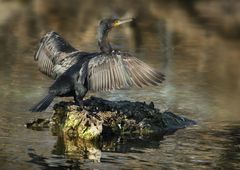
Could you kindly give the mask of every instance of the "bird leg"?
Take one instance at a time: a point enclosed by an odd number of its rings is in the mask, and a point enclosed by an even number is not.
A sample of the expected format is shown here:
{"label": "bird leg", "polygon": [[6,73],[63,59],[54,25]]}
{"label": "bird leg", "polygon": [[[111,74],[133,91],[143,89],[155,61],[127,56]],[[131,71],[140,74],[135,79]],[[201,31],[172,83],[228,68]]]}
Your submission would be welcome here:
{"label": "bird leg", "polygon": [[83,98],[87,92],[87,90],[82,84],[78,83],[75,85],[75,93],[74,98],[76,106],[77,105],[81,108],[83,109]]}
{"label": "bird leg", "polygon": [[83,98],[80,97],[76,95],[74,95],[74,99],[75,105],[77,105],[81,107],[83,107]]}

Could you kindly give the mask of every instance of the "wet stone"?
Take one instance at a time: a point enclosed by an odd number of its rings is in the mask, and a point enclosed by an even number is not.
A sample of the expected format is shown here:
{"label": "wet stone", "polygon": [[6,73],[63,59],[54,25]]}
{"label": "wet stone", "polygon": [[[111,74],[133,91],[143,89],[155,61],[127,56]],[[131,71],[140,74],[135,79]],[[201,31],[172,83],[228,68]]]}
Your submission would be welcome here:
{"label": "wet stone", "polygon": [[30,120],[24,125],[26,128],[30,128],[36,130],[40,130],[44,128],[48,128],[49,126],[50,121],[49,119],[39,118],[35,118]]}
{"label": "wet stone", "polygon": [[111,135],[109,136],[124,135],[138,135],[140,136],[156,134],[162,134],[170,132],[192,125],[196,124],[195,122],[189,119],[176,115],[173,113],[168,111],[166,112],[160,112],[160,110],[154,107],[154,103],[147,104],[144,102],[116,101],[110,101],[94,97],[92,97],[83,101],[83,109],[71,102],[62,102],[55,104],[54,108],[54,112],[51,118],[50,117],[49,125],[54,132],[61,132],[65,136],[70,139],[76,139],[93,140],[98,139],[102,136]]}

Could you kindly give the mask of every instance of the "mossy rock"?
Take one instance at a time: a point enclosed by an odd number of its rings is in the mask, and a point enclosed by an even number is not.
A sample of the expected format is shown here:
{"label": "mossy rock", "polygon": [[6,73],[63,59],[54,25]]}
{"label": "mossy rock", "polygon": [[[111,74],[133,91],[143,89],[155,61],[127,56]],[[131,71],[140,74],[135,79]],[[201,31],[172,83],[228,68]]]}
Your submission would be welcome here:
{"label": "mossy rock", "polygon": [[70,139],[77,139],[92,140],[97,139],[101,136],[108,135],[139,135],[161,134],[176,130],[191,125],[195,124],[195,122],[186,118],[178,116],[170,112],[160,112],[160,110],[154,107],[154,103],[147,104],[144,102],[116,101],[110,101],[95,97],[91,97],[91,98],[83,101],[83,107],[81,108],[75,105],[71,102],[62,102],[55,104],[54,109],[54,113],[50,120],[50,124],[53,130],[61,131],[63,135],[68,137]]}

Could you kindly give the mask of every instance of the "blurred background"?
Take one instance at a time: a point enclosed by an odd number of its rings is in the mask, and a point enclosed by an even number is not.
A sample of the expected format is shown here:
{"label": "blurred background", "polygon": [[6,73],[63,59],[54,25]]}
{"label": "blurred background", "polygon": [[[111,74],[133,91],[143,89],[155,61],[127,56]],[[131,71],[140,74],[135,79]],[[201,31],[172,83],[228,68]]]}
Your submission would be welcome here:
{"label": "blurred background", "polygon": [[[122,156],[122,148],[129,146],[127,142],[116,152],[106,152],[102,151],[101,164],[82,163],[84,168],[94,166],[105,169],[115,166],[135,168],[143,167],[148,168],[162,168],[171,167],[188,169],[214,167],[239,168],[240,154],[240,70],[240,0],[197,0],[193,1],[185,0],[170,0],[166,1],[160,0],[139,1],[131,0],[90,0],[86,1],[80,0],[0,0],[0,150],[0,164],[4,168],[35,168],[40,166],[28,162],[29,158],[28,149],[34,149],[39,155],[44,155],[47,162],[62,161],[57,158],[52,161],[52,150],[56,145],[56,137],[47,131],[36,132],[24,128],[22,124],[33,117],[49,116],[50,108],[47,113],[39,114],[27,112],[29,108],[43,97],[52,81],[39,72],[33,57],[40,39],[46,32],[53,30],[57,32],[76,48],[85,51],[98,51],[96,39],[96,30],[100,20],[107,17],[119,17],[123,18],[134,17],[136,21],[128,25],[124,25],[112,31],[110,35],[113,46],[128,52],[162,71],[166,76],[166,80],[161,87],[140,89],[121,90],[105,93],[98,93],[93,95],[113,100],[153,101],[157,107],[163,110],[170,110],[198,121],[198,126],[179,131],[173,135],[167,137],[163,140],[157,140],[151,148],[148,141],[140,146],[130,146],[140,148],[143,153],[133,153],[131,149],[125,150],[126,154]],[[66,151],[61,151],[57,154],[66,157]],[[64,167],[61,163],[52,163],[55,166]],[[46,163],[47,167],[51,163]]]}

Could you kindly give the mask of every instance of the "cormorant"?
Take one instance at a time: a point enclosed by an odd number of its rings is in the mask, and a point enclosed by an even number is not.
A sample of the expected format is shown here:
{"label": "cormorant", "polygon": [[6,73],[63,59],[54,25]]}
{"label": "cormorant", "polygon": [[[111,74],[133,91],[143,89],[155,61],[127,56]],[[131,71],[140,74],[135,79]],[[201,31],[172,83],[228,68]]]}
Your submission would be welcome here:
{"label": "cormorant", "polygon": [[42,38],[37,51],[34,57],[34,59],[38,61],[38,66],[41,72],[56,80],[49,88],[47,96],[29,110],[36,112],[40,112],[45,110],[51,103],[56,96],[73,96],[76,104],[81,105],[84,97],[88,90],[99,91],[107,91],[115,89],[127,88],[134,86],[140,87],[152,85],[159,85],[164,79],[164,75],[128,53],[113,49],[108,39],[108,34],[111,29],[125,23],[132,21],[132,19],[123,19],[125,20],[108,18],[109,19],[102,19],[99,25],[97,38],[99,47],[101,51],[92,53],[84,52],[77,50],[64,40],[61,36],[54,32],[49,32]]}

